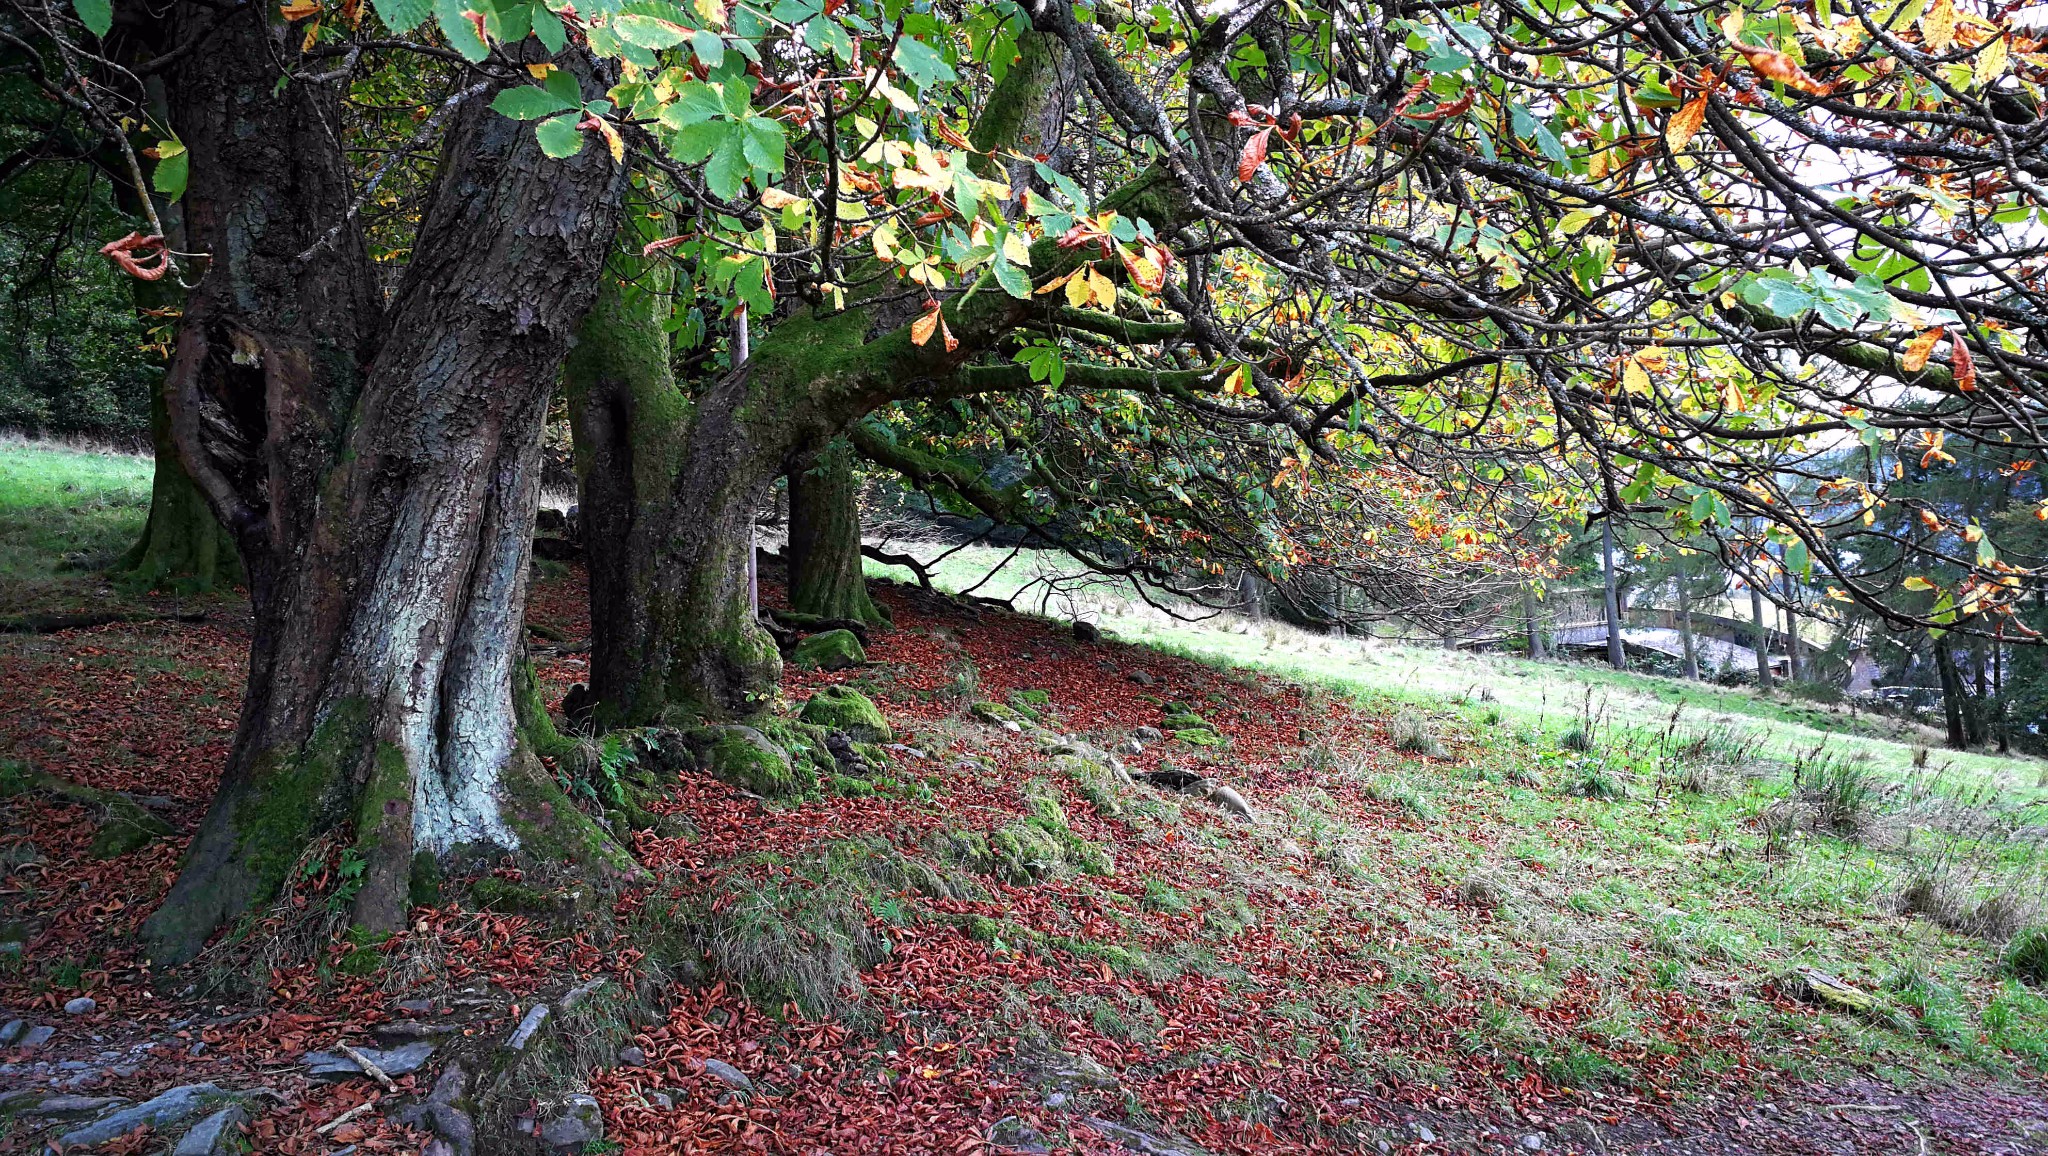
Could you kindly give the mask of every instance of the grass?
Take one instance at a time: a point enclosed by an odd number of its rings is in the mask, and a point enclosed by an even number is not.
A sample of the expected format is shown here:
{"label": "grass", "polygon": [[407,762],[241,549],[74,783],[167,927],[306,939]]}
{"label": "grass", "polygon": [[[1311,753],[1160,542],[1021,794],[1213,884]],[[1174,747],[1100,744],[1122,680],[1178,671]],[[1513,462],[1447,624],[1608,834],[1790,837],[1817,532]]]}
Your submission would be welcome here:
{"label": "grass", "polygon": [[153,464],[147,457],[16,441],[0,441],[0,614],[41,607],[94,579],[138,539],[148,515]]}

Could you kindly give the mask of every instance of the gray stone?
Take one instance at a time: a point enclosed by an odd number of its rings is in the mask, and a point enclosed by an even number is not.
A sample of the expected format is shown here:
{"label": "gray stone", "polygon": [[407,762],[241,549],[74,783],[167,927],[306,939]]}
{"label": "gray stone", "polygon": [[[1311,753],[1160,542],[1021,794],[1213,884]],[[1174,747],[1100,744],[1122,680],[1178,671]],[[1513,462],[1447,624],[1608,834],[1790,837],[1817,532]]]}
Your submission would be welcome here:
{"label": "gray stone", "polygon": [[1161,1137],[1130,1127],[1090,1116],[1086,1121],[1087,1126],[1123,1147],[1146,1156],[1207,1156],[1203,1149],[1184,1142]]}
{"label": "gray stone", "polygon": [[174,1087],[147,1101],[100,1117],[89,1124],[60,1136],[55,1143],[60,1150],[92,1147],[123,1135],[144,1124],[160,1130],[218,1106],[232,1096],[216,1085],[204,1083]]}
{"label": "gray stone", "polygon": [[19,1040],[19,1046],[24,1049],[34,1049],[43,1046],[55,1035],[55,1028],[48,1025],[39,1025],[29,1029]]}
{"label": "gray stone", "polygon": [[21,1038],[27,1027],[25,1020],[17,1018],[8,1021],[0,1025],[0,1047],[12,1046],[17,1040]]}
{"label": "gray stone", "polygon": [[1138,685],[1149,688],[1157,685],[1158,680],[1146,670],[1132,670],[1127,676],[1130,681]]}
{"label": "gray stone", "polygon": [[505,1044],[506,1049],[513,1051],[522,1051],[529,1043],[549,1014],[549,1006],[544,1004],[536,1004],[530,1008]]}
{"label": "gray stone", "polygon": [[676,1101],[669,1093],[657,1091],[649,1094],[648,1099],[649,1103],[663,1110],[672,1110]]}
{"label": "gray stone", "polygon": [[435,1133],[435,1139],[423,1151],[438,1156],[473,1156],[475,1146],[473,1121],[457,1104],[466,1090],[467,1074],[459,1063],[450,1063],[443,1071],[427,1097],[422,1101],[387,1114],[393,1122],[409,1127],[424,1128]]}
{"label": "gray stone", "polygon": [[995,1122],[989,1129],[988,1142],[990,1146],[1003,1151],[1040,1154],[1052,1151],[1041,1134],[1028,1122],[1019,1117],[1009,1116]]}
{"label": "gray stone", "polygon": [[[389,1076],[395,1077],[416,1071],[430,1058],[437,1047],[432,1042],[421,1040],[393,1049],[356,1048],[365,1059]],[[316,1078],[343,1079],[367,1074],[355,1060],[343,1054],[317,1051],[309,1051],[301,1059],[309,1068],[308,1074]]]}
{"label": "gray stone", "polygon": [[66,1002],[63,1006],[63,1010],[70,1015],[77,1016],[90,1014],[98,1008],[96,1000],[88,996],[80,996]]}
{"label": "gray stone", "polygon": [[643,1049],[630,1045],[620,1049],[618,1053],[618,1061],[621,1066],[638,1067],[646,1065],[647,1057]]}
{"label": "gray stone", "polygon": [[540,1137],[543,1142],[557,1148],[578,1148],[604,1140],[604,1127],[601,1108],[594,1098],[586,1094],[577,1094],[567,1097],[554,1114],[541,1128]]}
{"label": "gray stone", "polygon": [[237,1136],[241,1126],[246,1120],[246,1112],[237,1104],[223,1108],[204,1118],[184,1135],[172,1151],[172,1156],[227,1156],[240,1150]]}
{"label": "gray stone", "polygon": [[1425,1124],[1418,1123],[1413,1126],[1417,1137],[1423,1143],[1436,1143],[1437,1135]]}
{"label": "gray stone", "polygon": [[1055,1090],[1045,1097],[1044,1104],[1047,1109],[1059,1110],[1068,1106],[1071,1101],[1071,1096],[1064,1090]]}
{"label": "gray stone", "polygon": [[31,1110],[34,1115],[54,1119],[91,1117],[128,1101],[119,1097],[93,1097],[69,1095],[46,1097]]}
{"label": "gray stone", "polygon": [[1522,1136],[1517,1143],[1521,1148],[1528,1151],[1541,1151],[1545,1145],[1544,1137],[1536,1132]]}
{"label": "gray stone", "polygon": [[703,1062],[704,1071],[742,1094],[752,1095],[754,1087],[749,1077],[724,1061],[706,1058]]}
{"label": "gray stone", "polygon": [[432,1013],[434,1006],[434,1001],[422,999],[414,999],[412,1000],[401,1000],[395,1006],[400,1010],[415,1015]]}
{"label": "gray stone", "polygon": [[1132,738],[1140,742],[1158,742],[1163,740],[1164,736],[1163,732],[1157,728],[1150,726],[1141,726],[1132,731]]}

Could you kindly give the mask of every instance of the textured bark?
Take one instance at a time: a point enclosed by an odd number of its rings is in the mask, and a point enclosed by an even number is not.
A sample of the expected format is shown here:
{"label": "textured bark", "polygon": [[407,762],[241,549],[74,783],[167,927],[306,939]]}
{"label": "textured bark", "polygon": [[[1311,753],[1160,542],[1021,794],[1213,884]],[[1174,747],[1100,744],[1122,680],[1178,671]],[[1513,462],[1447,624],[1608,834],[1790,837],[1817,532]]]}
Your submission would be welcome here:
{"label": "textured bark", "polygon": [[[174,427],[203,491],[241,538],[256,617],[248,693],[225,777],[164,906],[146,925],[153,959],[167,964],[191,957],[214,927],[268,898],[309,845],[328,838],[359,853],[367,868],[353,915],[372,930],[400,925],[414,853],[441,854],[462,845],[529,850],[542,860],[618,864],[523,745],[513,706],[543,417],[551,387],[615,226],[621,175],[600,149],[562,163],[543,158],[530,130],[471,100],[453,119],[411,263],[382,325],[360,241],[349,227],[311,261],[296,259],[342,221],[348,193],[332,117],[336,95],[295,80],[277,97],[277,60],[291,60],[298,38],[262,14],[239,15],[188,58],[171,93],[175,126],[194,154],[187,224],[215,256],[192,300],[172,370]],[[586,58],[560,58],[598,92]]]}
{"label": "textured bark", "polygon": [[861,526],[852,447],[843,439],[834,439],[807,468],[790,471],[789,596],[792,609],[807,614],[879,624],[887,618],[869,597],[863,572]]}
{"label": "textured bark", "polygon": [[152,397],[151,429],[154,458],[150,512],[141,536],[113,567],[112,576],[124,585],[146,590],[169,590],[185,594],[201,593],[242,580],[241,561],[232,536],[209,506],[180,460],[162,387]]}
{"label": "textured bark", "polygon": [[1612,668],[1618,670],[1627,668],[1622,636],[1622,624],[1617,593],[1617,579],[1611,515],[1602,521],[1602,550],[1604,589],[1604,611],[1606,626],[1608,659]]}
{"label": "textured bark", "polygon": [[1933,645],[1934,657],[1941,686],[1947,745],[1954,750],[1968,750],[1969,740],[1964,701],[1966,692],[1949,646],[1945,640],[1935,639]]}
{"label": "textured bark", "polygon": [[1751,593],[1753,624],[1753,640],[1759,688],[1768,691],[1772,685],[1772,675],[1768,652],[1770,638],[1764,615],[1763,602],[1760,591],[1752,583]]}

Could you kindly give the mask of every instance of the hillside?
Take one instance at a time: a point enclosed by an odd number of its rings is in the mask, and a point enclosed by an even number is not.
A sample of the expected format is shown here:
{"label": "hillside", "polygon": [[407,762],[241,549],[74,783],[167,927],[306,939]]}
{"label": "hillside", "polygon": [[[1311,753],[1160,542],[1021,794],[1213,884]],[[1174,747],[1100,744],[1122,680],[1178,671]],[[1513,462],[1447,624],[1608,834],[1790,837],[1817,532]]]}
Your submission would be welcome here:
{"label": "hillside", "polygon": [[[464,1151],[543,1150],[597,1152],[1358,1151],[2034,1152],[2048,1144],[2048,938],[2040,933],[2043,825],[2036,763],[1922,753],[1858,719],[1742,693],[1549,665],[1370,647],[1239,624],[1180,625],[1090,601],[1110,637],[1083,642],[1065,621],[972,607],[906,586],[875,584],[896,625],[870,634],[861,666],[788,672],[775,713],[784,729],[815,699],[837,702],[846,742],[765,797],[712,774],[685,735],[656,728],[585,744],[573,757],[618,791],[588,804],[630,835],[643,874],[608,901],[488,864],[416,883],[411,931],[376,942],[341,925],[351,875],[341,847],[305,859],[287,900],[180,974],[150,974],[131,947],[211,794],[242,692],[247,610],[232,598],[177,604],[104,591],[61,542],[118,541],[139,522],[148,474],[0,450],[8,541],[45,554],[9,561],[6,610],[202,615],[0,635],[2,941],[0,1057],[0,1151],[124,1122],[104,1150],[146,1153],[233,1105],[257,1152]],[[543,564],[529,607],[529,644],[551,706],[580,678],[587,631],[579,569]],[[189,1109],[122,1116],[124,1105],[203,1082]],[[340,1042],[390,1062],[388,1087],[366,1076]],[[867,731],[849,690],[873,700],[889,732]]]}

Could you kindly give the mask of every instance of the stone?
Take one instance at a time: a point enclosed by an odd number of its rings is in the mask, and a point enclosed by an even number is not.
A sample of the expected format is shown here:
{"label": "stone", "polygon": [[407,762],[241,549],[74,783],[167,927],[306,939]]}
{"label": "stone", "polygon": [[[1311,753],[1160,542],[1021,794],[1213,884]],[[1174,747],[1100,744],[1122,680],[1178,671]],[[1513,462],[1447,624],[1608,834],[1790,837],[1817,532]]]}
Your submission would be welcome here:
{"label": "stone", "polygon": [[1043,1154],[1051,1151],[1043,1135],[1028,1122],[1017,1116],[1009,1116],[996,1121],[990,1128],[986,1139],[992,1148],[1002,1151],[1038,1154]]}
{"label": "stone", "polygon": [[1101,641],[1102,635],[1100,628],[1093,623],[1076,619],[1072,625],[1072,634],[1075,639],[1083,643],[1093,644]]}
{"label": "stone", "polygon": [[673,1097],[665,1092],[658,1091],[648,1094],[648,1102],[654,1106],[664,1110],[672,1110],[675,1102]]}
{"label": "stone", "polygon": [[467,1087],[467,1073],[459,1063],[449,1063],[425,1099],[389,1114],[393,1122],[410,1127],[424,1128],[435,1133],[435,1141],[427,1146],[423,1154],[434,1153],[438,1156],[473,1156],[475,1147],[473,1121],[458,1105]]}
{"label": "stone", "polygon": [[1417,1139],[1424,1143],[1433,1143],[1437,1142],[1437,1136],[1427,1124],[1416,1123],[1414,1129]]}
{"label": "stone", "polygon": [[556,1148],[570,1148],[579,1149],[602,1141],[604,1137],[604,1125],[601,1107],[595,1098],[586,1094],[574,1094],[567,1097],[552,1116],[541,1127],[539,1135],[543,1142]]}
{"label": "stone", "polygon": [[1521,1136],[1517,1144],[1525,1151],[1541,1151],[1545,1145],[1544,1137],[1536,1132]]}
{"label": "stone", "polygon": [[643,1049],[636,1046],[627,1046],[620,1049],[617,1056],[618,1062],[621,1066],[638,1067],[645,1066],[648,1061],[647,1056]]}
{"label": "stone", "polygon": [[434,1001],[422,999],[399,1000],[396,1005],[398,1010],[415,1015],[432,1013],[435,1006]]}
{"label": "stone", "polygon": [[47,1043],[54,1037],[56,1029],[48,1025],[39,1025],[29,1028],[19,1041],[19,1046],[24,1049],[36,1049]]}
{"label": "stone", "polygon": [[1206,1156],[1204,1150],[1184,1142],[1167,1139],[1124,1125],[1090,1116],[1086,1121],[1087,1126],[1119,1145],[1143,1156]]}
{"label": "stone", "polygon": [[549,1006],[543,1003],[534,1005],[524,1016],[520,1023],[506,1041],[505,1048],[511,1051],[523,1051],[549,1014]]}
{"label": "stone", "polygon": [[88,996],[80,996],[66,1002],[62,1007],[66,1014],[75,1016],[88,1015],[95,1011],[98,1006],[96,1000]]}
{"label": "stone", "polygon": [[172,1151],[172,1156],[229,1156],[240,1151],[239,1129],[246,1120],[246,1113],[238,1103],[221,1109],[206,1117],[186,1133]]}
{"label": "stone", "polygon": [[1132,682],[1140,686],[1149,688],[1154,687],[1158,684],[1158,679],[1147,671],[1140,669],[1128,673],[1127,678]]}
{"label": "stone", "polygon": [[1144,750],[1143,743],[1134,737],[1128,737],[1118,744],[1118,753],[1133,756],[1141,755]]}
{"label": "stone", "polygon": [[1794,987],[1796,993],[1811,1002],[1839,1010],[1861,1013],[1870,1013],[1876,1009],[1876,1001],[1874,996],[1818,969],[1803,966],[1796,969]]}
{"label": "stone", "polygon": [[1256,815],[1245,800],[1232,788],[1217,783],[1208,790],[1207,797],[1209,801],[1233,816],[1246,821],[1256,821]]}
{"label": "stone", "polygon": [[889,743],[894,737],[892,728],[872,700],[857,690],[843,686],[829,686],[820,689],[806,702],[799,715],[800,721],[844,732],[856,741],[874,743]]}
{"label": "stone", "polygon": [[70,1095],[61,1095],[45,1098],[32,1109],[32,1114],[50,1119],[80,1118],[92,1116],[127,1102],[121,1097],[97,1097]]}
{"label": "stone", "polygon": [[727,784],[763,797],[774,798],[801,794],[804,785],[794,770],[788,753],[759,730],[745,725],[729,724],[694,728],[686,733],[686,741],[699,756],[708,772]]}
{"label": "stone", "polygon": [[[430,1058],[437,1048],[433,1042],[421,1040],[391,1049],[356,1048],[365,1059],[389,1076],[395,1077],[416,1071]],[[309,1051],[302,1056],[302,1062],[308,1066],[308,1074],[314,1078],[341,1079],[367,1075],[356,1060],[340,1053]]]}
{"label": "stone", "polygon": [[449,1023],[426,1023],[409,1019],[388,1022],[373,1026],[370,1030],[373,1037],[386,1046],[395,1046],[402,1043],[423,1040],[434,1040],[460,1033],[460,1025]]}
{"label": "stone", "polygon": [[27,1023],[23,1020],[18,1018],[9,1020],[0,1025],[0,1047],[12,1046],[22,1037],[27,1028]]}
{"label": "stone", "polygon": [[217,1108],[232,1096],[216,1085],[204,1083],[174,1087],[145,1102],[104,1115],[84,1126],[60,1136],[55,1143],[63,1151],[100,1145],[146,1124],[157,1130],[162,1130],[208,1110]]}
{"label": "stone", "polygon": [[702,1062],[705,1073],[712,1076],[733,1089],[750,1097],[755,1089],[750,1078],[726,1062],[716,1059],[707,1059]]}
{"label": "stone", "polygon": [[1158,742],[1163,740],[1164,736],[1163,732],[1157,728],[1150,726],[1141,726],[1132,731],[1132,738],[1140,742]]}
{"label": "stone", "polygon": [[848,630],[835,629],[808,636],[796,644],[790,654],[790,663],[797,667],[830,671],[846,669],[866,664],[867,657],[858,637]]}
{"label": "stone", "polygon": [[990,701],[981,701],[971,705],[969,709],[970,715],[980,721],[994,725],[1009,725],[1010,730],[1020,729],[1013,725],[1022,722],[1022,716],[1014,709],[1006,705]]}

